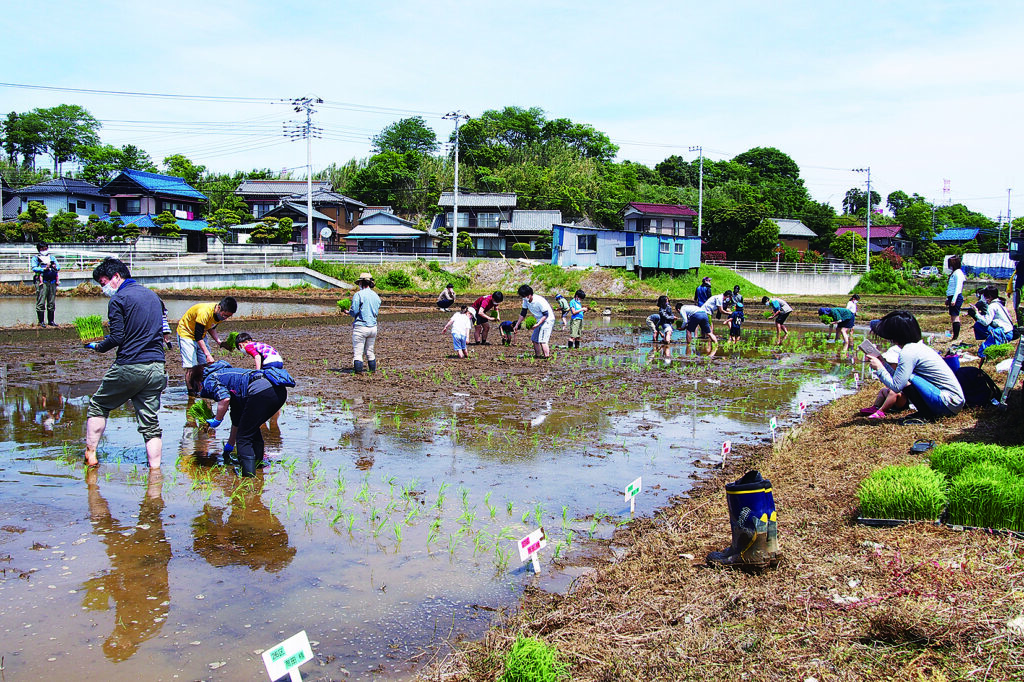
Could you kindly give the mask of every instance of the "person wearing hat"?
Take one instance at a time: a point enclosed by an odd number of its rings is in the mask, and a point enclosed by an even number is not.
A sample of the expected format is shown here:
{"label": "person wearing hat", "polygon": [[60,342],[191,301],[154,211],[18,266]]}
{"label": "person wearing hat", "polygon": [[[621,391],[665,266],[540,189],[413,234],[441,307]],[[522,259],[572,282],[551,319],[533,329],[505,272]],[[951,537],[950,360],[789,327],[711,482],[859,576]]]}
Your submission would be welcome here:
{"label": "person wearing hat", "polygon": [[353,349],[353,369],[356,374],[361,374],[364,370],[363,358],[365,353],[367,367],[370,372],[375,372],[377,365],[374,349],[377,336],[377,318],[382,299],[373,291],[375,284],[371,273],[363,272],[355,282],[361,289],[352,297],[351,306],[347,312],[354,318],[352,335]]}
{"label": "person wearing hat", "polygon": [[711,277],[707,276],[703,278],[701,285],[696,288],[694,298],[695,304],[699,307],[703,307],[705,302],[712,296],[711,281]]}
{"label": "person wearing hat", "polygon": [[823,324],[836,325],[837,334],[841,334],[843,339],[843,346],[840,352],[844,352],[849,349],[851,341],[850,332],[855,323],[855,315],[848,308],[832,307],[822,307],[817,310]]}

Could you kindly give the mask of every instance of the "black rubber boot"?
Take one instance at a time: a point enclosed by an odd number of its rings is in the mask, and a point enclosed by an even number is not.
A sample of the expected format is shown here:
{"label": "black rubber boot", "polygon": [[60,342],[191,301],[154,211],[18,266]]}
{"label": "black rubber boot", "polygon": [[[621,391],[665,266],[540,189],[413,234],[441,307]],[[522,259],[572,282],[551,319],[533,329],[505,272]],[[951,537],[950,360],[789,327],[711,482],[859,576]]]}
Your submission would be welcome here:
{"label": "black rubber boot", "polygon": [[37,311],[38,325],[41,326],[45,326],[44,317],[44,312],[40,311]]}
{"label": "black rubber boot", "polygon": [[364,366],[362,360],[357,360],[353,362],[354,374],[362,374],[364,370]]}
{"label": "black rubber boot", "polygon": [[952,339],[956,341],[959,337],[961,329],[961,323],[955,321],[952,325]]}
{"label": "black rubber boot", "polygon": [[778,544],[776,515],[770,480],[762,478],[759,472],[751,471],[737,481],[726,485],[726,490],[732,533],[732,542],[730,547],[720,552],[710,552],[706,559],[709,564],[736,567],[752,567],[759,568],[777,564],[780,558]]}
{"label": "black rubber boot", "polygon": [[54,320],[54,311],[48,311],[48,325],[51,326],[56,327],[57,325]]}
{"label": "black rubber boot", "polygon": [[575,349],[579,349],[580,347],[580,341],[579,339],[575,339],[574,343]]}
{"label": "black rubber boot", "polygon": [[367,364],[368,364],[368,368],[371,373],[375,373],[377,368],[377,363],[375,359],[373,360],[369,360]]}

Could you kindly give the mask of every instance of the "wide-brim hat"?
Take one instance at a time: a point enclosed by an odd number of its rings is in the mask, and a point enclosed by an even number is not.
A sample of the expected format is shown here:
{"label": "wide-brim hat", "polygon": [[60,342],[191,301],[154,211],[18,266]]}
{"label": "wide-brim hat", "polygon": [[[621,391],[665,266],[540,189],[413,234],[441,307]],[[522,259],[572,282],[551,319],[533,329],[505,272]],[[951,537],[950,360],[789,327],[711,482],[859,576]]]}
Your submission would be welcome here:
{"label": "wide-brim hat", "polygon": [[363,272],[356,280],[356,284],[360,284],[365,281],[371,287],[375,286],[375,283],[372,274],[368,272]]}

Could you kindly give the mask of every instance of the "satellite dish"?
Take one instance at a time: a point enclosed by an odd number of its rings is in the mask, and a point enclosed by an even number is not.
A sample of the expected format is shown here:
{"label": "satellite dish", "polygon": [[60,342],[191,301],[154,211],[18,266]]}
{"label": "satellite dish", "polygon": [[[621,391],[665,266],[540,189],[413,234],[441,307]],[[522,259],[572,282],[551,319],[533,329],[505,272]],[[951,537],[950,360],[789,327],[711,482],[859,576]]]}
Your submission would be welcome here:
{"label": "satellite dish", "polygon": [[328,227],[325,227],[320,230],[320,236],[325,239],[329,238],[332,234],[332,230]]}

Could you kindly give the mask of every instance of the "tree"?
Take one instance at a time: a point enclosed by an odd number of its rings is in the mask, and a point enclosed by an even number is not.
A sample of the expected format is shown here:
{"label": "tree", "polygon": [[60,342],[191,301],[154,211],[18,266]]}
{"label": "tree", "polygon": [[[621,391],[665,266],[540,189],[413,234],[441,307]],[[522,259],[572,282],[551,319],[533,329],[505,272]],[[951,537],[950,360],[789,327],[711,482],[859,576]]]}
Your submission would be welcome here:
{"label": "tree", "polygon": [[179,238],[180,236],[180,229],[174,215],[169,211],[164,211],[152,219],[156,225],[160,236]]}
{"label": "tree", "polygon": [[826,250],[834,234],[836,213],[832,205],[826,202],[816,202],[808,200],[796,217],[815,233],[816,237],[811,242],[810,247],[820,251]]}
{"label": "tree", "polygon": [[[437,229],[439,239],[438,244],[438,250],[441,252],[450,252],[452,244],[451,241],[451,233],[448,228],[443,226]],[[468,232],[460,230],[457,237],[457,251],[464,252],[474,249],[474,244]]]}
{"label": "tree", "polygon": [[176,154],[164,158],[162,162],[165,168],[167,174],[180,178],[193,187],[198,187],[207,168],[202,165],[196,165],[183,155]]}
{"label": "tree", "polygon": [[741,240],[738,247],[739,257],[745,260],[760,261],[766,261],[770,260],[779,238],[779,227],[777,223],[771,220],[765,219]]}
{"label": "tree", "polygon": [[866,258],[866,240],[855,232],[850,231],[834,237],[830,245],[829,249],[835,257],[852,264],[861,264],[865,262]]}
{"label": "tree", "polygon": [[415,166],[418,162],[417,155],[412,152],[404,154],[391,151],[373,156],[366,167],[361,169],[351,176],[344,192],[370,205],[390,205],[403,212],[415,199],[416,179]]}
{"label": "tree", "polygon": [[755,147],[734,157],[732,161],[748,168],[754,172],[757,178],[764,180],[773,179],[784,179],[792,181],[800,181],[800,174],[799,167],[793,159],[774,147]]}
{"label": "tree", "polygon": [[427,154],[435,153],[440,148],[440,144],[433,129],[428,126],[421,115],[402,119],[386,127],[377,135],[373,139],[373,149],[374,153],[395,152],[401,154],[412,152]]}
{"label": "tree", "polygon": [[240,224],[241,220],[236,211],[229,209],[220,208],[209,215],[206,219],[209,226],[215,229],[222,230]]}
{"label": "tree", "polygon": [[[704,230],[709,250],[717,250],[724,251],[728,254],[736,254],[743,240],[760,225],[765,218],[769,217],[769,207],[762,204],[737,204],[719,203],[705,206],[704,217]],[[776,238],[770,245],[764,260],[768,258],[777,241],[778,224],[775,224]],[[751,242],[747,245],[752,248],[758,248]]]}
{"label": "tree", "polygon": [[250,233],[250,241],[257,243],[269,243],[278,237],[278,233],[280,221],[276,217],[266,216],[256,225]]}
{"label": "tree", "polygon": [[[867,204],[867,192],[858,188],[852,188],[846,192],[843,202],[843,209],[845,214],[854,215],[866,214]],[[880,206],[881,200],[880,195],[872,189],[871,194],[871,204],[873,209]]]}
{"label": "tree", "polygon": [[696,187],[699,183],[699,169],[695,167],[678,155],[672,155],[656,165],[655,170],[661,177],[664,183],[681,187]]}
{"label": "tree", "polygon": [[24,167],[35,170],[35,157],[46,151],[45,124],[37,112],[30,112],[22,114],[10,112],[4,123],[4,148],[12,163],[17,161],[19,156]]}
{"label": "tree", "polygon": [[932,207],[921,200],[920,202],[897,202],[901,207],[896,214],[897,219],[903,228],[904,235],[911,240],[915,253],[932,241],[935,235],[935,231],[932,226],[933,216]]}
{"label": "tree", "polygon": [[50,219],[48,224],[44,224],[46,228],[39,230],[39,238],[47,242],[54,242],[69,241],[76,233],[80,231],[80,224],[76,214],[62,210]]}
{"label": "tree", "polygon": [[280,219],[275,237],[276,242],[281,243],[287,243],[292,240],[293,234],[293,219],[289,217],[285,217]]}
{"label": "tree", "polygon": [[84,163],[82,170],[78,176],[82,179],[100,185],[104,184],[117,176],[120,171],[127,169],[154,172],[158,170],[147,153],[133,145],[124,145],[120,149],[110,144],[84,147],[79,153],[79,157]]}
{"label": "tree", "polygon": [[102,124],[83,107],[76,105],[62,104],[55,107],[34,110],[44,126],[43,138],[47,151],[54,161],[54,173],[59,176],[63,163],[77,158],[83,148],[99,144],[98,130]]}
{"label": "tree", "polygon": [[886,204],[890,212],[893,216],[897,216],[901,211],[913,204],[920,203],[924,203],[925,199],[916,193],[911,197],[901,190],[896,190],[887,195]]}

